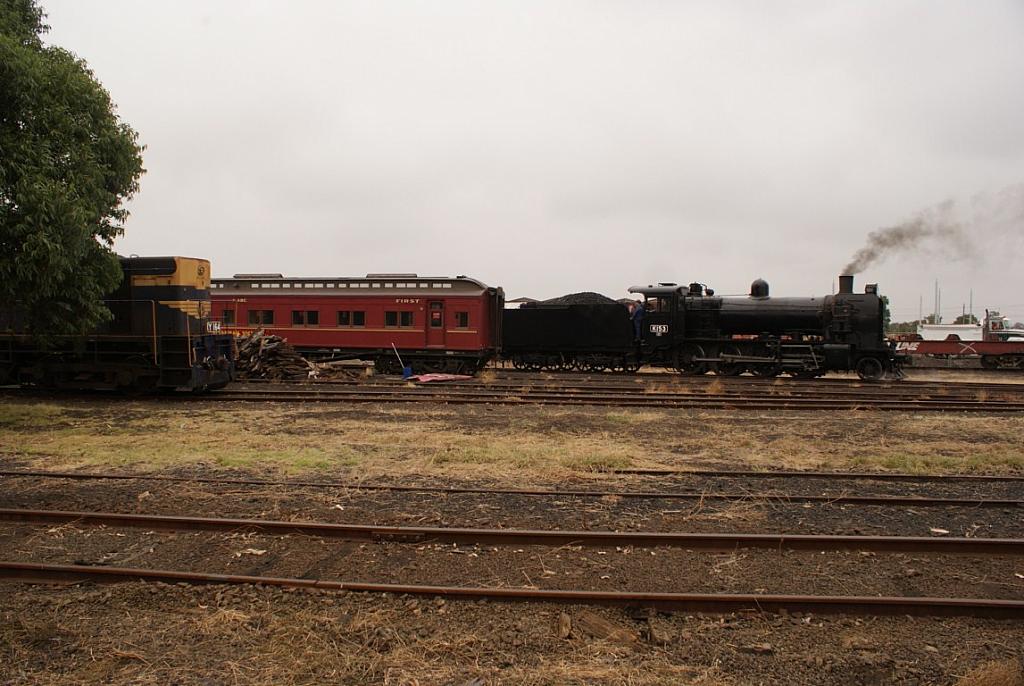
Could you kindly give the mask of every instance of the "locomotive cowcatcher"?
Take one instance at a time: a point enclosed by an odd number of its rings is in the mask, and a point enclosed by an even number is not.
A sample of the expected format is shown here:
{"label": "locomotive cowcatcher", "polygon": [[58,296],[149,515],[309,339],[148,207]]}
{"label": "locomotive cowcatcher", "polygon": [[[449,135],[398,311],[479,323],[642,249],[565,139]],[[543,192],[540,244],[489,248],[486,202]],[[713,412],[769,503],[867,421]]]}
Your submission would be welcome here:
{"label": "locomotive cowcatcher", "polygon": [[500,343],[504,295],[501,288],[493,288],[467,276],[433,277],[403,274],[368,274],[364,277],[286,277],[280,274],[243,274],[213,280],[212,300],[214,318],[221,322],[224,330],[242,336],[261,329],[284,338],[306,357],[320,360],[371,359],[380,373],[401,373],[403,366],[411,366],[418,372],[475,373],[496,354]]}
{"label": "locomotive cowcatcher", "polygon": [[0,310],[0,383],[22,382],[55,388],[119,389],[130,393],[178,389],[197,391],[223,387],[234,378],[234,342],[232,336],[218,333],[219,324],[210,320],[210,265],[207,260],[184,257],[119,257],[123,278],[117,289],[102,300],[113,316],[93,332],[80,336],[57,336],[42,345],[24,326],[17,306]]}

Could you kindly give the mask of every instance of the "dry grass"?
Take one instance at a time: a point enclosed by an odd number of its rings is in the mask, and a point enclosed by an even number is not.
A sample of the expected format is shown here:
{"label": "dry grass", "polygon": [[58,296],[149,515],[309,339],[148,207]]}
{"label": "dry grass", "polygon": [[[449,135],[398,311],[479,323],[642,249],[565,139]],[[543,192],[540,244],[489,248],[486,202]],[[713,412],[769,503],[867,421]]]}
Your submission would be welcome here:
{"label": "dry grass", "polygon": [[32,428],[49,426],[62,418],[63,410],[59,405],[44,403],[11,403],[5,402],[0,404],[0,429],[26,427]]}
{"label": "dry grass", "polygon": [[[565,640],[542,628],[560,608],[524,607],[521,631],[503,609],[460,602],[439,608],[426,599],[413,611],[402,598],[327,595],[285,594],[269,589],[230,589],[219,587],[203,590],[135,584],[74,592],[54,603],[55,591],[25,591],[25,598],[46,599],[33,619],[0,625],[0,657],[6,665],[17,665],[21,683],[44,684],[89,683],[146,685],[215,683],[276,684],[365,683],[414,686],[479,683],[536,686],[556,684],[726,685],[734,683],[716,666],[695,666],[660,649],[617,645],[578,636]],[[523,644],[513,643],[508,634],[522,637]]]}
{"label": "dry grass", "polygon": [[1021,664],[1018,660],[1006,660],[986,663],[973,670],[956,682],[956,686],[1024,686],[1024,674]]}
{"label": "dry grass", "polygon": [[726,390],[725,384],[721,379],[716,377],[702,389],[706,395],[722,395]]}
{"label": "dry grass", "polygon": [[345,474],[357,468],[360,475],[430,474],[514,481],[568,477],[613,468],[644,467],[697,468],[711,464],[738,468],[871,469],[917,472],[1024,472],[1024,417],[1005,416],[837,412],[767,412],[533,407],[515,408],[384,405],[370,408],[320,405],[163,405],[140,402],[40,403],[0,400],[0,452],[41,468],[60,469],[117,467],[142,470],[192,464],[268,472]]}
{"label": "dry grass", "polygon": [[653,423],[663,419],[662,413],[651,411],[638,411],[614,411],[605,413],[604,416],[611,424],[620,424],[626,426],[641,425]]}
{"label": "dry grass", "polygon": [[[43,419],[61,415],[59,405],[44,411],[35,406],[22,407],[0,403],[10,421],[0,427],[0,450],[48,469],[98,469],[114,467],[143,470],[193,464],[294,474],[308,472],[334,473],[356,467],[365,475],[435,472],[515,479],[524,472],[553,475],[637,466],[630,455],[636,451],[632,435],[605,431],[583,436],[568,431],[536,432],[497,427],[483,431],[450,428],[445,424],[458,416],[452,410],[388,408],[370,418],[324,418],[322,408],[207,408],[205,412],[130,404],[131,412],[114,405],[110,410],[118,416],[99,411],[48,429]],[[569,422],[572,413],[555,411],[549,417]]]}

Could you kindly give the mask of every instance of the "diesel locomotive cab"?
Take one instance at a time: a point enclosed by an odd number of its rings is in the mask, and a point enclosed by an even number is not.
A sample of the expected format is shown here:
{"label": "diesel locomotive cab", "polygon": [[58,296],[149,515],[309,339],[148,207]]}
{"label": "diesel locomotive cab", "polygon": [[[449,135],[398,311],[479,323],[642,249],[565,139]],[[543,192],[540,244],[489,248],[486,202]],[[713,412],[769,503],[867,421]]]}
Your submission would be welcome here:
{"label": "diesel locomotive cab", "polygon": [[0,376],[19,382],[57,388],[115,388],[130,392],[182,389],[197,391],[224,386],[234,378],[234,352],[232,336],[218,335],[210,319],[210,266],[207,260],[184,257],[120,257],[122,280],[117,288],[102,299],[112,317],[86,335],[53,337],[47,345],[41,345],[31,331],[14,318],[0,329],[0,372]]}

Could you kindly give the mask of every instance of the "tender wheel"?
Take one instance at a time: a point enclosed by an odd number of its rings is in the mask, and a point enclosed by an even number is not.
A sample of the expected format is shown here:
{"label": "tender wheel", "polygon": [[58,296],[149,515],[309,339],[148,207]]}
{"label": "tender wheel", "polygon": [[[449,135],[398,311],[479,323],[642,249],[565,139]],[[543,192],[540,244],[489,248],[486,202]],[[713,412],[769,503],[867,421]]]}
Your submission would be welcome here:
{"label": "tender wheel", "polygon": [[856,371],[861,379],[867,381],[878,381],[885,377],[885,368],[883,364],[879,359],[872,357],[866,357],[858,361]]}

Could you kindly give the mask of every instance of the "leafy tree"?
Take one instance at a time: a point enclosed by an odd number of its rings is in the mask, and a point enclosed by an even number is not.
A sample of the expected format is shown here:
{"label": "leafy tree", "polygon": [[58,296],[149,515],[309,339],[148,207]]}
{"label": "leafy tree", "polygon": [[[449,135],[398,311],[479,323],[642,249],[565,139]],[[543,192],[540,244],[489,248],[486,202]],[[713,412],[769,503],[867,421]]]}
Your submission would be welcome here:
{"label": "leafy tree", "polygon": [[886,333],[916,333],[918,326],[918,320],[907,322],[898,322],[889,324],[886,329]]}
{"label": "leafy tree", "polygon": [[118,262],[111,248],[114,238],[122,234],[127,211],[122,204],[138,191],[138,179],[144,171],[136,132],[118,119],[109,95],[82,60],[62,48],[42,44],[41,35],[49,29],[35,0],[0,0],[0,306],[17,308],[29,330],[43,337],[84,332],[110,316],[100,298],[117,287],[122,277]]}
{"label": "leafy tree", "polygon": [[882,307],[883,319],[883,331],[889,331],[891,320],[890,304],[888,296],[884,295],[880,297]]}
{"label": "leafy tree", "polygon": [[976,324],[980,323],[978,319],[975,315],[971,314],[964,314],[959,316],[954,320],[954,324]]}

